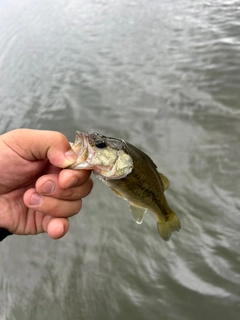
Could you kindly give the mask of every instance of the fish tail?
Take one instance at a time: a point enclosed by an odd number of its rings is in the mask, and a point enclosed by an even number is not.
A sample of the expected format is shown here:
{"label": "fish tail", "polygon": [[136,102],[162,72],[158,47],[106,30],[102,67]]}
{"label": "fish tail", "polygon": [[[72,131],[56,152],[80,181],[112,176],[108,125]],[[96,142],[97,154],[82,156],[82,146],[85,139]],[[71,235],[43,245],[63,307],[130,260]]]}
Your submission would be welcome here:
{"label": "fish tail", "polygon": [[159,220],[157,221],[157,225],[158,231],[161,237],[166,241],[167,241],[170,239],[172,232],[177,231],[179,231],[181,227],[180,221],[177,216],[173,211],[170,211],[169,216],[168,214],[168,219],[164,220]]}

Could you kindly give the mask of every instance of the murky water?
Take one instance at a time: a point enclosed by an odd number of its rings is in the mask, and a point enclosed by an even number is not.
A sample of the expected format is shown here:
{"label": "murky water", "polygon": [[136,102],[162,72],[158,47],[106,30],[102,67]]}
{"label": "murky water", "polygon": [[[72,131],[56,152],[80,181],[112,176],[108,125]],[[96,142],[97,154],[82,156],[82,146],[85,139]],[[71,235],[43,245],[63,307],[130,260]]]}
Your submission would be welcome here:
{"label": "murky water", "polygon": [[42,0],[0,1],[0,133],[19,127],[58,130],[67,135],[70,140],[74,140],[75,130],[95,130],[101,133],[126,139],[146,151],[172,183],[165,196],[181,220],[182,230],[165,243],[158,235],[153,215],[148,212],[142,225],[135,224],[130,215],[128,205],[97,180],[91,195],[85,200],[81,213],[73,218],[69,234],[59,241],[50,240],[46,235],[22,237],[13,236],[0,243],[0,320],[84,319],[155,320],[239,319],[240,305],[240,260],[239,255],[240,231],[240,106],[240,3],[236,0],[167,1],[89,0]]}

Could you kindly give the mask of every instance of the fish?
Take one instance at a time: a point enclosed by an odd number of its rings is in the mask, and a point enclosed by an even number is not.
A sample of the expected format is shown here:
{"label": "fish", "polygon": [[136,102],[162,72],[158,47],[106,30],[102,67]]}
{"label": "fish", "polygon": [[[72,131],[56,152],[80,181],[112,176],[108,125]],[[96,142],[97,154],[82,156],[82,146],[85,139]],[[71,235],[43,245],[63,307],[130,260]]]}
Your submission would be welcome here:
{"label": "fish", "polygon": [[157,171],[157,167],[150,157],[140,149],[130,143],[118,138],[108,137],[95,132],[81,132],[77,131],[76,134],[75,142],[71,144],[72,149],[78,156],[77,160],[67,168],[78,170],[84,169],[93,171],[97,178],[110,188],[116,194],[123,199],[128,201],[133,218],[138,224],[142,223],[144,215],[148,209],[155,215],[157,222],[157,228],[160,235],[165,241],[169,240],[173,231],[179,231],[181,227],[180,220],[168,204],[164,192],[169,188],[170,182],[163,174]]}

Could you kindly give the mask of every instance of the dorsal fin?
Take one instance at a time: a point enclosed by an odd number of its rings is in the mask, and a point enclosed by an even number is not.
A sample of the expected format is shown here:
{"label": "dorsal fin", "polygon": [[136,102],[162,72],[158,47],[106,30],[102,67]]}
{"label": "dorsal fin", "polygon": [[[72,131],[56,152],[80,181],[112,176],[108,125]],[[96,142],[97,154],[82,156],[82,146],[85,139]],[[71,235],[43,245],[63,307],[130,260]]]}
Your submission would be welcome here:
{"label": "dorsal fin", "polygon": [[159,175],[163,184],[164,190],[167,190],[170,185],[170,183],[167,177],[162,174],[163,173],[159,173]]}

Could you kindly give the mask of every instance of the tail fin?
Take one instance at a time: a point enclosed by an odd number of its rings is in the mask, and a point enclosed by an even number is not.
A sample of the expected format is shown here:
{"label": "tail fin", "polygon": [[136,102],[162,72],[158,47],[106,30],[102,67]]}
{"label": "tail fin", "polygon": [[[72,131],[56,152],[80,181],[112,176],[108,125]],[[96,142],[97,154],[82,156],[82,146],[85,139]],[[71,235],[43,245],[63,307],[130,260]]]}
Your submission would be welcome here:
{"label": "tail fin", "polygon": [[157,225],[158,231],[161,237],[166,241],[167,241],[170,239],[172,232],[177,231],[179,231],[181,227],[180,221],[176,215],[172,210],[168,220],[166,221],[162,221],[158,220],[157,223]]}

